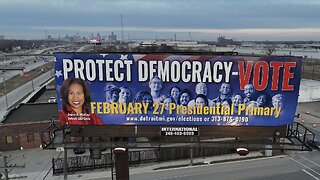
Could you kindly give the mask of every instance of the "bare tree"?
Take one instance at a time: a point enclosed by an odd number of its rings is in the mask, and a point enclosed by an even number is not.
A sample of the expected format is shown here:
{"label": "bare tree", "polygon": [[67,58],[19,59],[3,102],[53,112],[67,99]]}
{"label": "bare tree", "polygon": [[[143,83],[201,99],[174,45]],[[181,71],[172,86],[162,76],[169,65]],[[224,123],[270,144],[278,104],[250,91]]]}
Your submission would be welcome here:
{"label": "bare tree", "polygon": [[264,48],[263,49],[263,53],[268,56],[274,55],[273,54],[273,52],[274,54],[277,48],[277,45],[275,44],[265,44]]}

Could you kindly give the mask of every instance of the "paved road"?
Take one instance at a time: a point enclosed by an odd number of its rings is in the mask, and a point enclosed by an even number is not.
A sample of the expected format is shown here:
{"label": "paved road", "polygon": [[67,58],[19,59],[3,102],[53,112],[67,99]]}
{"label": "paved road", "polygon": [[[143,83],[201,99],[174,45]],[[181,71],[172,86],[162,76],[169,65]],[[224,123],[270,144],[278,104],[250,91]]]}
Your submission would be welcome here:
{"label": "paved road", "polygon": [[281,158],[272,158],[257,160],[252,160],[235,162],[204,166],[192,167],[158,171],[144,172],[135,174],[131,174],[130,179],[133,180],[180,180],[192,180],[197,179],[201,180],[224,179],[263,179],[267,180],[271,179],[306,180],[320,180],[320,152],[315,151],[313,152],[303,153],[290,156],[286,156]]}
{"label": "paved road", "polygon": [[320,140],[320,110],[319,105],[320,107],[320,103],[319,101],[317,102],[299,103],[297,109],[297,113],[300,113],[300,118],[296,118],[295,121],[298,122],[302,123],[304,125],[313,132],[314,132],[316,136],[315,138],[318,140]]}

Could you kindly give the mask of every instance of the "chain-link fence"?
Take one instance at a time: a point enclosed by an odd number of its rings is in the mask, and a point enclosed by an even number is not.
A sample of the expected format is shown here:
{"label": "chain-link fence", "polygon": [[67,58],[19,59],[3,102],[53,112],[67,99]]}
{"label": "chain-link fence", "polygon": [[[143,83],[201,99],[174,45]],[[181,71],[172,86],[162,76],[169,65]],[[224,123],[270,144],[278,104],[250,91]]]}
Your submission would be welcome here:
{"label": "chain-link fence", "polygon": [[302,65],[302,78],[305,79],[320,80],[320,59],[308,58],[303,58]]}

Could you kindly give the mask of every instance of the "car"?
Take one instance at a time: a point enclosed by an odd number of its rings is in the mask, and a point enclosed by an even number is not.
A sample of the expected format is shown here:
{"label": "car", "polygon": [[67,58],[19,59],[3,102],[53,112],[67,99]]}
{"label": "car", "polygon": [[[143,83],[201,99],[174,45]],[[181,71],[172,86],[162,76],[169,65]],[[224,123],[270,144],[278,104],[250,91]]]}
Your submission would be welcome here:
{"label": "car", "polygon": [[249,154],[249,150],[246,148],[242,148],[240,147],[236,149],[236,152],[241,156],[247,156],[245,155]]}
{"label": "car", "polygon": [[316,140],[307,140],[306,142],[309,147],[310,145],[310,147],[315,149],[320,150],[320,141]]}
{"label": "car", "polygon": [[51,97],[48,99],[48,103],[55,103],[56,101],[56,97]]}
{"label": "car", "polygon": [[84,154],[86,150],[84,149],[86,148],[78,147],[76,148],[73,149],[73,150],[75,154]]}

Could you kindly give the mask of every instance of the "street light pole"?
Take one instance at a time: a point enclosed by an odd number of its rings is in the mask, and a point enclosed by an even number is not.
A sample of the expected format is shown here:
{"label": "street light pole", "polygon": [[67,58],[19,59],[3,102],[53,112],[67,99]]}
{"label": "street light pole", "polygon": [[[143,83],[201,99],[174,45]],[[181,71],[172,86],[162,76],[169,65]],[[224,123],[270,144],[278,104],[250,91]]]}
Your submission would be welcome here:
{"label": "street light pole", "polygon": [[4,86],[4,90],[6,102],[6,109],[8,109],[8,100],[7,96],[6,85],[5,78],[3,78]]}
{"label": "street light pole", "polygon": [[34,91],[35,90],[34,87],[34,82],[32,78],[32,90]]}
{"label": "street light pole", "polygon": [[4,156],[4,170],[5,180],[9,180],[8,174],[7,163],[7,158],[8,157]]}

